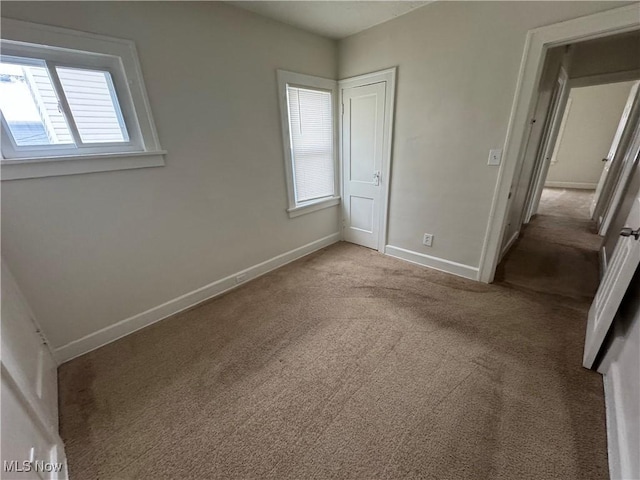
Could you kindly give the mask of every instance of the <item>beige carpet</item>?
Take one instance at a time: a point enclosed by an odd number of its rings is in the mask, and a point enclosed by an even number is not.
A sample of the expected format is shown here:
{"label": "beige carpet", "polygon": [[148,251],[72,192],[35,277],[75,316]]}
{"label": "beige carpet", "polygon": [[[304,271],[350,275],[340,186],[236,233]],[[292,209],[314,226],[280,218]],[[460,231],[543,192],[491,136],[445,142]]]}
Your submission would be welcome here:
{"label": "beige carpet", "polygon": [[[581,368],[588,289],[594,286],[581,283],[581,291],[539,293],[538,281],[484,285],[407,263],[355,245],[340,243],[297,261],[210,302],[152,326],[66,364],[60,368],[61,433],[65,441],[72,479],[201,479],[414,478],[437,479],[602,479],[608,476],[602,383],[600,375]],[[581,282],[582,269],[574,273],[572,281]],[[508,259],[502,275],[511,272]],[[558,244],[547,243],[546,249],[553,250]]]}
{"label": "beige carpet", "polygon": [[578,219],[589,220],[589,210],[594,194],[594,190],[554,188],[550,188],[546,187],[543,191],[539,205],[538,214],[545,215],[566,216]]}
{"label": "beige carpet", "polygon": [[541,199],[539,212],[523,230],[516,244],[510,251],[498,269],[496,279],[506,284],[536,292],[562,296],[565,301],[577,301],[589,305],[599,284],[598,268],[598,252],[603,238],[597,235],[594,222],[588,219],[589,206],[593,192],[585,190],[551,189],[545,187]]}

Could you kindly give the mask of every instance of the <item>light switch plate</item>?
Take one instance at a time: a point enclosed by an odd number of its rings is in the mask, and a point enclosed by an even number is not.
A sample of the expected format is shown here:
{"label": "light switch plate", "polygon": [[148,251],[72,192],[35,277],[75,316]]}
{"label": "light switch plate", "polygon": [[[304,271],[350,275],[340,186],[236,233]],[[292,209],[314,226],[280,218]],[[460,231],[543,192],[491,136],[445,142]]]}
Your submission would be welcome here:
{"label": "light switch plate", "polygon": [[488,165],[495,166],[499,166],[501,162],[502,150],[503,149],[491,149],[490,152],[488,161]]}

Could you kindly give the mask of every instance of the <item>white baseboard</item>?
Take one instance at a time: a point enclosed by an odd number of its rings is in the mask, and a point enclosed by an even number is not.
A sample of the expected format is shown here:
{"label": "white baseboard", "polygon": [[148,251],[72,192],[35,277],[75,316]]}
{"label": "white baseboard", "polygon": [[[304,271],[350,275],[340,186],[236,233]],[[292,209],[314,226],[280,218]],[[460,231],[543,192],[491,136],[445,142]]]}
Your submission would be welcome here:
{"label": "white baseboard", "polygon": [[431,256],[417,252],[408,250],[390,245],[385,246],[385,254],[397,258],[441,271],[473,280],[478,280],[479,269],[478,268],[436,257]]}
{"label": "white baseboard", "polygon": [[625,441],[627,437],[625,432],[624,419],[620,418],[620,410],[616,371],[614,367],[609,373],[603,375],[606,415],[606,423],[610,479],[617,479],[630,478],[628,469],[629,459],[625,457],[631,453]]}
{"label": "white baseboard", "polygon": [[[228,276],[148,310],[123,320],[71,342],[54,350],[55,357],[59,364],[65,362],[103,346],[138,330],[226,292],[250,280],[260,276],[320,249],[340,241],[340,233],[338,232],[315,241]],[[241,283],[237,283],[236,278],[240,275],[244,275],[244,279]]]}
{"label": "white baseboard", "polygon": [[545,187],[556,188],[576,189],[595,190],[597,187],[597,183],[591,183],[571,182],[567,182],[547,181],[544,185]]}
{"label": "white baseboard", "polygon": [[518,238],[520,233],[519,229],[518,231],[516,231],[505,245],[501,251],[498,263],[500,263],[506,254]]}

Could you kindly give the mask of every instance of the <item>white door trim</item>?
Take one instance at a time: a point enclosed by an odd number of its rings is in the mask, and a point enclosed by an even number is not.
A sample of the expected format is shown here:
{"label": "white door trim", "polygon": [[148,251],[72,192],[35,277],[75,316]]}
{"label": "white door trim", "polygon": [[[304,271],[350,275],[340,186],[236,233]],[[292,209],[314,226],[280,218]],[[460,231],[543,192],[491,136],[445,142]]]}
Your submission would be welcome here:
{"label": "white door trim", "polygon": [[547,49],[556,46],[640,29],[640,5],[635,4],[531,30],[527,34],[505,141],[503,161],[499,170],[480,260],[479,280],[488,283],[493,281],[500,253],[502,239],[508,218],[509,192],[518,165],[522,160],[526,143],[527,128],[537,99],[536,89],[540,79]]}
{"label": "white door trim", "polygon": [[561,65],[552,96],[549,114],[549,121],[545,123],[543,136],[540,145],[543,147],[536,159],[533,172],[533,176],[524,209],[523,216],[520,221],[519,230],[523,224],[528,224],[532,216],[537,213],[540,201],[559,134],[570,92],[568,75],[565,67]]}
{"label": "white door trim", "polygon": [[[639,82],[635,82],[630,91],[609,150],[604,160],[605,162],[600,178],[596,186],[596,190],[591,202],[589,213],[591,219],[596,221],[600,229],[603,223],[603,216],[609,207],[616,185],[621,179],[620,173],[624,168],[624,163],[630,148],[634,130],[638,123],[638,118],[640,107],[638,93]],[[598,232],[603,236],[603,232]]]}
{"label": "white door trim", "polygon": [[639,124],[636,124],[635,130],[622,160],[622,167],[617,181],[615,185],[611,196],[603,214],[603,219],[598,232],[602,236],[606,236],[614,216],[617,212],[627,186],[635,168],[637,168],[638,158],[640,150],[640,133]]}
{"label": "white door trim", "polygon": [[[397,66],[387,69],[344,79],[338,81],[339,99],[339,108],[343,108],[343,89],[367,85],[386,81],[385,96],[385,125],[383,143],[383,161],[381,182],[383,190],[382,195],[381,215],[379,227],[378,251],[384,254],[387,241],[388,213],[390,189],[390,179],[392,156],[395,97],[395,87]],[[342,138],[343,126],[343,116],[339,115],[339,170],[343,172]],[[344,200],[344,179],[341,175],[340,194]],[[341,227],[344,225],[344,206],[342,212]],[[345,230],[341,228],[341,232],[342,236]]]}

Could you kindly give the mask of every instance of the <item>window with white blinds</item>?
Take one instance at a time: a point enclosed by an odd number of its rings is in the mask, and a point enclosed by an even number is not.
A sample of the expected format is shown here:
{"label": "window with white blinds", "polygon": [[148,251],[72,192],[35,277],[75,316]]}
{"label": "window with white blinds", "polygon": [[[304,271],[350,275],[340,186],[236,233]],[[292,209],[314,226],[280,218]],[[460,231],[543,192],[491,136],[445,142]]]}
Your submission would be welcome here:
{"label": "window with white blinds", "polygon": [[0,132],[1,136],[0,179],[9,180],[147,167],[164,165],[164,160],[155,129],[134,45],[131,41],[3,18],[0,63]]}
{"label": "window with white blinds", "polygon": [[333,196],[335,176],[334,167],[333,135],[334,127],[332,107],[332,96],[331,92],[291,86],[287,86],[287,91],[291,148],[296,203],[300,203],[326,197]]}
{"label": "window with white blinds", "polygon": [[337,81],[279,70],[278,75],[278,84],[281,102],[282,125],[289,206],[287,210],[291,218],[296,216],[340,204],[340,199],[336,192],[337,188],[336,145],[336,114],[334,106],[337,93]]}

